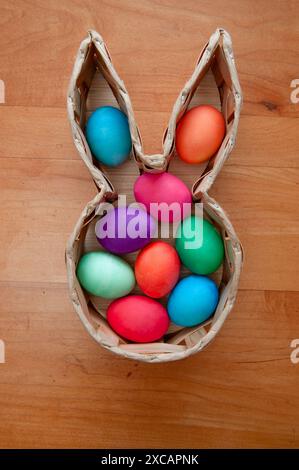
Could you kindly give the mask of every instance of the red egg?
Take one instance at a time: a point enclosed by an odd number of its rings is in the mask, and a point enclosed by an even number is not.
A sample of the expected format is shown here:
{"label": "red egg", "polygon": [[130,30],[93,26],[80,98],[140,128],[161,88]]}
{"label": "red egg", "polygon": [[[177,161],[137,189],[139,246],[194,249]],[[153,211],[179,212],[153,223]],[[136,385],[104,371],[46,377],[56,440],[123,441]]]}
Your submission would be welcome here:
{"label": "red egg", "polygon": [[193,108],[186,112],[178,123],[176,131],[176,149],[178,154],[181,159],[188,163],[194,164],[204,162],[211,158],[217,151],[221,145],[226,131],[225,121],[222,113],[212,106],[206,105],[202,105]]}
{"label": "red egg", "polygon": [[154,217],[164,222],[174,222],[179,221],[189,215],[191,211],[192,197],[191,192],[184,182],[174,175],[167,172],[157,174],[145,173],[138,177],[134,186],[134,193],[136,201],[145,205],[147,211]]}
{"label": "red egg", "polygon": [[166,310],[159,302],[147,297],[139,295],[130,295],[113,301],[109,306],[107,312],[107,320],[112,329],[123,338],[138,343],[146,343],[156,341],[163,337],[169,326],[169,318]]}
{"label": "red egg", "polygon": [[167,243],[162,241],[157,241],[151,243],[140,251],[135,263],[135,276],[140,289],[147,295],[154,298],[160,298],[168,294],[173,288],[179,279],[180,265],[180,259],[175,249]]}

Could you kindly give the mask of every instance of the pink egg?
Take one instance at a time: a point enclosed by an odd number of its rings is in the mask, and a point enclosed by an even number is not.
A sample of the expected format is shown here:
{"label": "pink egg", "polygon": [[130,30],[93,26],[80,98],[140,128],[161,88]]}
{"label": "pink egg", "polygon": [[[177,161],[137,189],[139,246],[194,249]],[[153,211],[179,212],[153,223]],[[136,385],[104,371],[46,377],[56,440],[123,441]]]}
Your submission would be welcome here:
{"label": "pink egg", "polygon": [[190,191],[182,180],[167,172],[157,174],[145,173],[138,177],[134,186],[134,193],[136,201],[143,204],[151,215],[162,222],[176,222],[181,220],[191,213],[192,196]]}
{"label": "pink egg", "polygon": [[138,343],[143,343],[152,342],[160,339],[166,332],[169,326],[169,318],[166,309],[158,302],[150,298],[140,295],[131,295],[117,299],[109,305],[107,312],[107,320],[112,329],[123,338]]}

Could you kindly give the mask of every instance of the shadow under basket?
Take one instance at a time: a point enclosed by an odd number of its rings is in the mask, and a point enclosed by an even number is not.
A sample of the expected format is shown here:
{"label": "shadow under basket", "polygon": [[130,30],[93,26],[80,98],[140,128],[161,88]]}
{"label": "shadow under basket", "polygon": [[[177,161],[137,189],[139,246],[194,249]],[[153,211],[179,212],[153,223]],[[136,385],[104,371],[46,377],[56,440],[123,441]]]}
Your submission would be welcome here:
{"label": "shadow under basket", "polygon": [[192,328],[183,328],[178,331],[169,330],[162,341],[148,344],[138,344],[128,342],[118,336],[110,327],[105,318],[105,311],[100,312],[95,309],[92,297],[80,287],[76,274],[77,263],[84,252],[85,240],[88,228],[97,214],[97,209],[100,203],[105,201],[106,192],[104,187],[92,201],[87,204],[80,217],[68,242],[66,253],[66,261],[69,287],[72,303],[83,324],[92,337],[100,344],[111,351],[125,357],[136,360],[148,362],[166,362],[185,358],[201,350],[210,343],[219,331],[235,302],[242,263],[242,249],[233,227],[222,208],[212,198],[206,194],[201,199],[205,216],[215,224],[220,231],[225,244],[225,257],[219,283],[220,299],[216,310],[212,318],[205,323]]}

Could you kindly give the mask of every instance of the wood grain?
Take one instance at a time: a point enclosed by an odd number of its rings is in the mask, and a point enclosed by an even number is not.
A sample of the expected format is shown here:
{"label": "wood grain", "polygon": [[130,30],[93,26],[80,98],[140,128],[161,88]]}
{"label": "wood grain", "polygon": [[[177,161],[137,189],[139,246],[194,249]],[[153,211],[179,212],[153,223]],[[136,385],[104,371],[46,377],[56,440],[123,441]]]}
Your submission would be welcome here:
{"label": "wood grain", "polygon": [[[205,1],[149,0],[94,1],[17,1],[8,3],[1,2],[0,77],[6,84],[6,103],[0,106],[0,244],[0,337],[6,344],[6,363],[0,365],[0,447],[299,447],[299,366],[290,362],[291,340],[299,338],[298,235],[299,140],[298,135],[299,106],[290,102],[290,82],[299,76],[299,55],[298,2],[273,2],[262,0],[254,5],[248,0]],[[68,299],[63,247],[79,213],[95,193],[95,188],[73,145],[66,116],[65,95],[77,48],[89,27],[101,32],[109,46],[115,66],[128,88],[147,152],[159,151],[162,135],[178,92],[190,74],[201,48],[217,25],[226,27],[232,35],[238,70],[244,94],[244,105],[236,147],[211,192],[229,214],[245,248],[245,263],[237,304],[218,337],[207,350],[182,362],[156,365],[146,365],[123,360],[98,347],[84,330]],[[186,181],[194,175],[175,162],[171,171],[179,172]],[[123,178],[115,172],[112,176],[117,187],[123,184]],[[129,166],[123,170],[129,174],[134,170]]]}
{"label": "wood grain", "polygon": [[296,446],[298,442],[298,376],[289,360],[290,342],[299,326],[298,311],[293,309],[299,302],[299,293],[283,292],[241,291],[236,308],[217,339],[206,351],[185,361],[150,366],[121,359],[101,349],[85,334],[68,301],[66,288],[63,284],[1,282],[2,310],[0,327],[6,331],[7,351],[7,363],[1,367],[1,387],[0,394],[2,417],[0,423],[1,445],[6,446],[24,446],[127,447],[151,446],[156,447],[201,447]]}

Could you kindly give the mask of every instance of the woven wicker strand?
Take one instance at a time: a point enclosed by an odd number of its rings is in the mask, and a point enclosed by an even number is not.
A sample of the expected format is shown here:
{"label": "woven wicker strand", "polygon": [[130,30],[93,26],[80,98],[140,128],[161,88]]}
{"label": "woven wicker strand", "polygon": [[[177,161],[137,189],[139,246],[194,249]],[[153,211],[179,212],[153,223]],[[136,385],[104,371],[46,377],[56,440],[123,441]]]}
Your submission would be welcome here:
{"label": "woven wicker strand", "polygon": [[[98,189],[98,194],[85,207],[67,243],[66,256],[67,273],[70,295],[75,310],[88,332],[99,344],[113,352],[128,358],[148,362],[163,362],[181,359],[201,350],[210,343],[219,331],[232,308],[236,298],[243,257],[242,248],[233,227],[223,209],[207,193],[234,146],[239,119],[242,97],[234,61],[230,36],[222,29],[217,29],[203,50],[193,73],[176,100],[163,141],[163,149],[161,154],[153,155],[145,155],[129,96],[124,84],[113,67],[109,53],[103,40],[97,32],[90,31],[88,36],[80,45],[70,82],[67,100],[68,113],[75,145],[81,157],[85,163]],[[215,223],[222,234],[225,246],[225,258],[219,281],[220,299],[215,313],[209,321],[193,328],[176,328],[173,324],[162,341],[149,344],[130,344],[114,333],[106,322],[104,309],[96,308],[94,299],[82,290],[76,276],[76,266],[81,256],[86,250],[88,231],[98,216],[97,211],[100,203],[117,199],[117,194],[108,176],[93,158],[84,135],[84,128],[87,116],[87,107],[88,94],[95,75],[98,71],[108,84],[120,109],[128,116],[132,141],[132,154],[140,171],[151,172],[159,172],[167,170],[171,160],[175,155],[175,134],[176,124],[188,107],[198,87],[210,69],[212,72],[219,92],[221,109],[226,121],[227,132],[221,147],[217,153],[209,162],[203,174],[198,176],[192,187],[193,200],[202,202],[205,216]]]}

